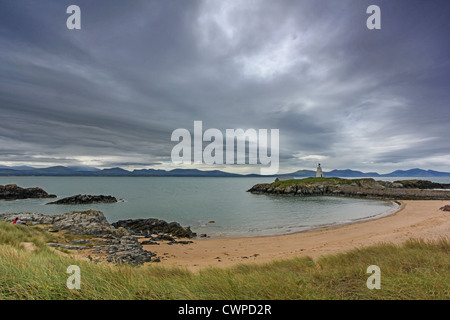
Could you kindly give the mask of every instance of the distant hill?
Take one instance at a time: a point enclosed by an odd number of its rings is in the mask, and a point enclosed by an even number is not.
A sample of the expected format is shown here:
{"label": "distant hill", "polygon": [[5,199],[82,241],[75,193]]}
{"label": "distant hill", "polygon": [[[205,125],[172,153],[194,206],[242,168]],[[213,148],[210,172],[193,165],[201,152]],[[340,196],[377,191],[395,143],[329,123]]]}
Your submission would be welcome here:
{"label": "distant hill", "polygon": [[0,169],[7,169],[20,170],[35,169],[34,167],[26,166],[15,166],[11,167],[0,165]]}
{"label": "distant hill", "polygon": [[100,169],[94,167],[80,166],[70,166],[67,168],[77,171],[100,171]]}
{"label": "distant hill", "polygon": [[[46,168],[35,168],[26,166],[18,167],[14,167],[0,166],[0,176],[113,176],[164,177],[261,177],[261,175],[255,174],[244,175],[225,172],[218,170],[179,169],[168,170],[154,169],[138,169],[131,171],[126,170],[118,167],[105,169],[101,169],[90,167],[76,167],[54,166]],[[324,172],[324,177],[420,177],[450,177],[450,173],[431,170],[425,170],[416,168],[408,170],[397,170],[387,174],[380,174],[376,172],[363,172],[349,169],[341,170],[333,170],[328,172]],[[315,171],[311,170],[299,170],[294,172],[286,174],[274,175],[274,177],[293,177],[298,178],[315,177]]]}
{"label": "distant hill", "polygon": [[282,176],[299,177],[315,177],[316,173],[315,171],[309,170],[299,170],[297,171],[292,173],[281,175]]}
{"label": "distant hill", "polygon": [[345,170],[333,170],[329,172],[324,173],[324,175],[328,176],[343,177],[377,177],[381,176],[378,173],[374,172],[364,173],[364,172],[347,169]]}
{"label": "distant hill", "polygon": [[413,169],[407,170],[397,170],[388,174],[381,175],[384,177],[450,177],[450,173],[446,172],[440,172],[432,170],[425,170],[417,168]]}

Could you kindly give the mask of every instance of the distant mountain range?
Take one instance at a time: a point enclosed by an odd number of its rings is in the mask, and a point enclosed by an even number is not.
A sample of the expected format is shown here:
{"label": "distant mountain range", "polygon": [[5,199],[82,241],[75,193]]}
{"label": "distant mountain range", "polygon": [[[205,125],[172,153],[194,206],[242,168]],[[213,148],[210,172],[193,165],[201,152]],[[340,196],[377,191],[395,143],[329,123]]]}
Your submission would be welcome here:
{"label": "distant mountain range", "polygon": [[217,170],[205,171],[194,169],[176,169],[168,171],[156,169],[142,169],[130,171],[120,168],[101,169],[90,167],[74,167],[56,166],[45,168],[21,167],[12,167],[0,166],[0,176],[113,176],[117,177],[122,176],[137,176],[141,177],[152,176],[176,176],[180,177],[184,176],[213,177],[238,177],[243,175],[224,172]]}
{"label": "distant mountain range", "polygon": [[[217,170],[204,171],[196,169],[174,169],[169,171],[157,169],[141,169],[130,171],[120,168],[101,169],[90,167],[74,167],[56,166],[45,168],[35,168],[27,166],[12,167],[0,166],[0,176],[117,176],[128,176],[149,177],[153,176],[158,177],[259,177],[260,175],[256,174],[240,175],[242,174],[229,173]],[[328,172],[324,172],[324,177],[421,177],[450,177],[450,172],[442,172],[431,170],[425,170],[417,168],[408,170],[397,170],[387,174],[380,174],[376,172],[364,172],[347,169],[345,170],[333,170]],[[311,170],[298,170],[298,171],[286,174],[274,175],[277,177],[295,177],[299,178],[306,177],[315,177],[315,171]]]}

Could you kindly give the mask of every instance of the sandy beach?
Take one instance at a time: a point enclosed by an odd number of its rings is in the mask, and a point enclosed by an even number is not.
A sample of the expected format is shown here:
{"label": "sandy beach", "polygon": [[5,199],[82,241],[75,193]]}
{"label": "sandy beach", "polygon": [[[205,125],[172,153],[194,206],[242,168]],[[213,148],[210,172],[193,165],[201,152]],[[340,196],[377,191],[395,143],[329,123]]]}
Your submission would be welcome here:
{"label": "sandy beach", "polygon": [[412,238],[430,239],[448,238],[450,234],[450,212],[445,212],[439,209],[450,202],[438,200],[406,200],[401,202],[401,208],[393,214],[373,220],[297,233],[276,236],[228,238],[204,239],[196,239],[190,244],[181,244],[169,245],[165,243],[158,245],[144,245],[145,249],[156,253],[161,259],[161,265],[185,267],[193,271],[210,266],[226,267],[238,263],[261,262],[267,262],[274,259],[282,259],[297,256],[308,256],[316,258],[322,255],[344,252],[352,249],[385,242],[398,244]]}

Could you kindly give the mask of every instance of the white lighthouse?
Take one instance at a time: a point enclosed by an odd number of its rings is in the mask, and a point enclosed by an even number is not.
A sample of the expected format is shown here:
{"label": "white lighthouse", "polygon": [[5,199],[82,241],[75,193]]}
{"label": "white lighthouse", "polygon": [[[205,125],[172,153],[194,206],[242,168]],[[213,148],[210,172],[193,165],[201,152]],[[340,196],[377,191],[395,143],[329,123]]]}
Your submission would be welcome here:
{"label": "white lighthouse", "polygon": [[320,165],[320,164],[319,162],[316,172],[316,177],[323,177],[323,174],[322,169]]}

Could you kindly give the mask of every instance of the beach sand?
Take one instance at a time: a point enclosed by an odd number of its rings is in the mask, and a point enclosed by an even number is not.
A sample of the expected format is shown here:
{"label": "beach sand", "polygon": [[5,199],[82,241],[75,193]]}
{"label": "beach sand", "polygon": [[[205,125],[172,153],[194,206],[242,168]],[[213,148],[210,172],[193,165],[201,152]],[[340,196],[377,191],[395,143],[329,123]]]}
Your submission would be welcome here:
{"label": "beach sand", "polygon": [[315,258],[328,254],[333,254],[380,243],[390,243],[399,244],[409,239],[419,239],[432,240],[450,237],[450,212],[445,212],[439,209],[449,203],[441,200],[409,200],[400,202],[401,206],[399,210],[393,214],[373,220],[285,235],[253,237],[227,238],[195,239],[191,244],[176,244],[144,245],[144,249],[154,252],[161,258],[161,265],[185,267],[193,271],[210,266],[226,267],[238,263],[261,262],[268,262],[274,259],[281,259],[299,256],[308,256]]}

